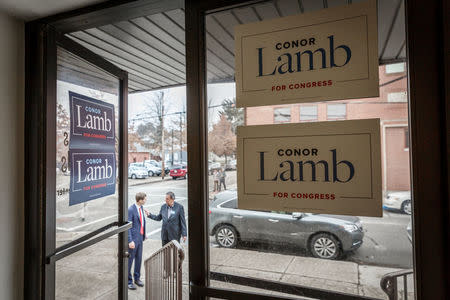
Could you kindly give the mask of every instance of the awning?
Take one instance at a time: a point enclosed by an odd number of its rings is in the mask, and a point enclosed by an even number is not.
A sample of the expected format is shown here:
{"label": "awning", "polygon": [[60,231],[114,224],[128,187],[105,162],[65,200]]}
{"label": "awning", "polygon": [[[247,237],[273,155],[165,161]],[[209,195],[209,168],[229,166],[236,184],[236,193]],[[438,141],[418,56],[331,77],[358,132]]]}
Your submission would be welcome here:
{"label": "awning", "polygon": [[[66,34],[72,39],[115,64],[129,73],[129,89],[131,93],[171,87],[185,84],[186,80],[185,69],[185,13],[182,7],[178,9],[171,10],[99,27]],[[215,13],[207,16],[206,21],[207,39],[207,78],[209,83],[226,82],[234,82],[234,44],[233,29],[235,25],[309,12],[335,6],[350,5],[360,1],[344,0],[275,0]],[[405,61],[406,57],[405,42],[405,15],[404,0],[378,0],[379,63],[384,64]],[[78,76],[83,76],[87,79],[95,74],[89,74],[89,69]],[[60,67],[69,67],[62,62]]]}

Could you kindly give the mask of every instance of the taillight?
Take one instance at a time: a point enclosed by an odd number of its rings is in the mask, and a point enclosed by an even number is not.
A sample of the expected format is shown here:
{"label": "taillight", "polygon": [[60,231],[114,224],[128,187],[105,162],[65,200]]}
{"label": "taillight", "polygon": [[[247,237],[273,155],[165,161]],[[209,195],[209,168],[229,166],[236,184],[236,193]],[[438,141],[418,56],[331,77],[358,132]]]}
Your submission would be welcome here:
{"label": "taillight", "polygon": [[212,213],[210,209],[209,212],[210,215]]}

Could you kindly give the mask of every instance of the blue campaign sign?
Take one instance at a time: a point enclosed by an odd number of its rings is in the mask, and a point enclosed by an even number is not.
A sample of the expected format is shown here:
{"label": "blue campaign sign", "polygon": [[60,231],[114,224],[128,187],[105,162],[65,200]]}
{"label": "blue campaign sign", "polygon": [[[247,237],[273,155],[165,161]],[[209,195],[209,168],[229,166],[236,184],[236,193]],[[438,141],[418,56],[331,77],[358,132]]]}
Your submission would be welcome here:
{"label": "blue campaign sign", "polygon": [[110,195],[115,193],[116,177],[116,157],[114,151],[106,152],[102,152],[94,150],[75,150],[73,149],[69,151],[71,171],[69,199],[69,206],[73,205]]}
{"label": "blue campaign sign", "polygon": [[114,105],[89,97],[69,91],[70,117],[71,122],[70,137],[70,149],[98,149],[99,147],[110,146],[113,150],[115,143],[115,118]]}

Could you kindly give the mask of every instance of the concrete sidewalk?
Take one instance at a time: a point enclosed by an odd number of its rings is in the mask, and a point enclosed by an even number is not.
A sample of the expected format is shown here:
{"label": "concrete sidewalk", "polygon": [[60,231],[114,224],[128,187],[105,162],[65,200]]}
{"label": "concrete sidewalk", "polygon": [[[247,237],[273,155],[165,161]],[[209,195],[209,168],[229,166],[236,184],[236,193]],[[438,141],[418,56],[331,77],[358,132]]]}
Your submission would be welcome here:
{"label": "concrete sidewalk", "polygon": [[[388,299],[380,287],[380,280],[383,275],[400,269],[378,267],[374,266],[363,266],[353,262],[325,260],[314,258],[237,249],[211,248],[210,257],[212,271],[242,276],[265,279],[287,283],[301,285],[371,297],[382,299]],[[212,281],[213,286],[218,287],[260,292],[279,295],[274,292],[222,282]],[[161,241],[147,240],[144,245],[144,258],[149,256],[161,247]],[[186,244],[186,259],[183,264],[183,274],[184,294],[187,300],[188,268],[188,253]],[[136,291],[129,291],[129,299],[144,299],[144,288]],[[410,292],[411,300],[413,293],[413,283],[411,277],[407,285],[411,288]]]}
{"label": "concrete sidewalk", "polygon": [[[211,248],[211,271],[263,279],[324,289],[383,299],[388,299],[379,286],[380,279],[385,274],[399,269],[360,265],[353,262],[324,260],[314,258],[237,249]],[[56,293],[57,299],[111,299],[117,297],[117,238],[110,238],[72,255],[57,262],[56,267]],[[275,295],[282,295],[278,293],[224,282],[212,281],[212,286],[247,291],[255,291]],[[145,240],[143,260],[149,257],[161,247],[161,240]],[[186,259],[183,264],[183,298],[188,300],[188,253],[186,244]],[[134,291],[129,291],[129,300],[140,300],[145,298],[145,288],[139,288]],[[413,287],[412,278],[408,279],[409,295],[413,300]],[[145,279],[145,273],[142,265],[141,279]],[[400,281],[399,289],[403,286]]]}

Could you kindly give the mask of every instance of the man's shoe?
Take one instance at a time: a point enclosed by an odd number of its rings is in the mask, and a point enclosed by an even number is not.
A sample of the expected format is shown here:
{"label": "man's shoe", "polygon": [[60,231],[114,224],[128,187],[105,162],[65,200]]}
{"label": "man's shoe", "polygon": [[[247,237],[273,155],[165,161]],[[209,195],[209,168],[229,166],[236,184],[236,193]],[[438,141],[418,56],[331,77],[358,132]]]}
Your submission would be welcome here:
{"label": "man's shoe", "polygon": [[144,284],[141,280],[137,280],[136,282],[135,280],[135,284],[140,287],[143,287],[144,285]]}
{"label": "man's shoe", "polygon": [[131,290],[135,290],[138,288],[133,284],[128,284],[128,288]]}

